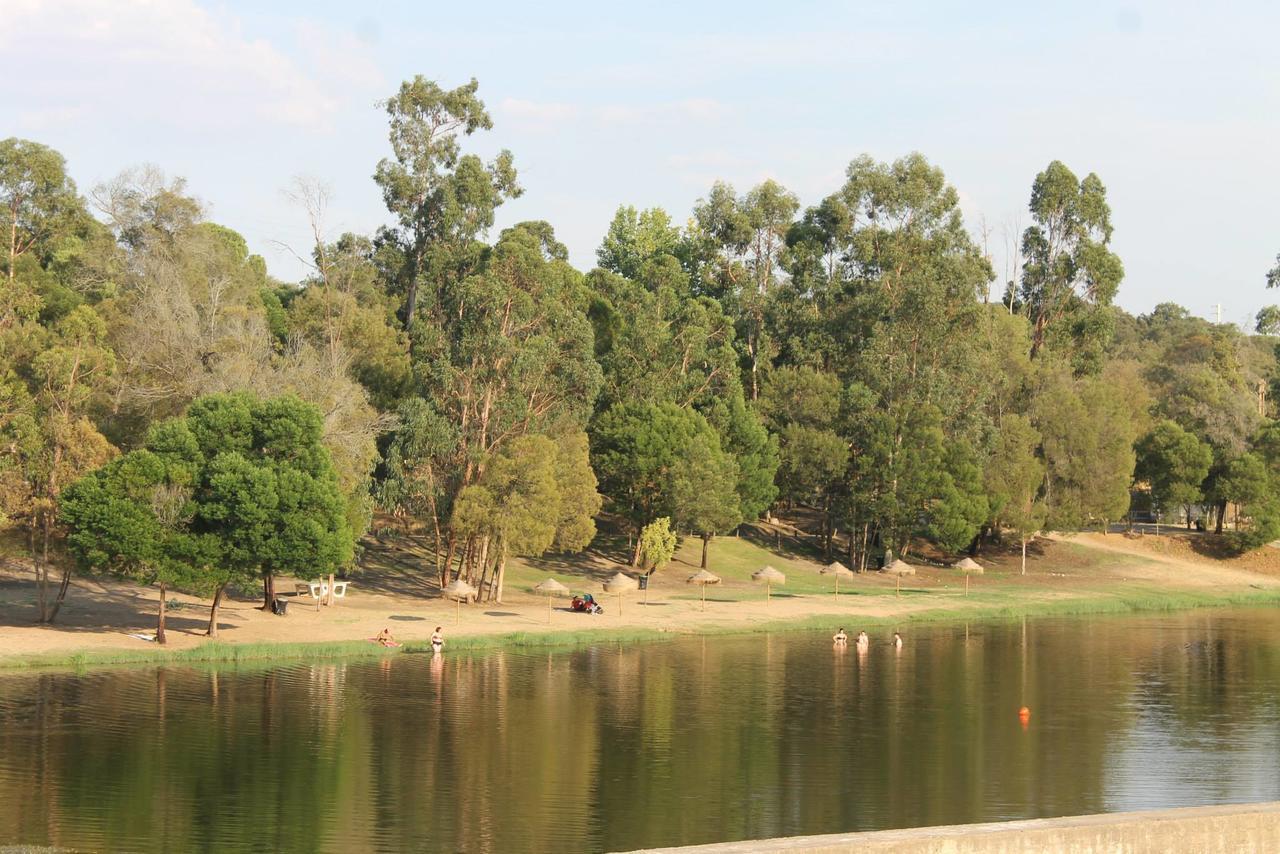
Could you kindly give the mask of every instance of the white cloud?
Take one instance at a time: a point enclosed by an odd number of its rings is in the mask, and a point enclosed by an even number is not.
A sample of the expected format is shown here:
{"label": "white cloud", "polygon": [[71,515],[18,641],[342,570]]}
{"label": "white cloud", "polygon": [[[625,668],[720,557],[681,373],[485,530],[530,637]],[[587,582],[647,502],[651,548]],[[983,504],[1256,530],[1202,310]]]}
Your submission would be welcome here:
{"label": "white cloud", "polygon": [[[194,129],[228,128],[272,124],[323,132],[331,129],[341,101],[341,87],[308,70],[271,42],[245,34],[235,16],[207,11],[190,0],[10,0],[0,36],[0,67],[8,81],[26,81],[9,92],[21,102],[17,111],[29,127],[37,128],[56,121],[86,123],[89,113],[109,114],[135,121]],[[376,74],[358,51],[358,39],[342,41],[343,72],[361,84]],[[297,43],[304,52],[334,45],[318,28],[298,28]],[[332,53],[316,61],[317,68],[334,57]]]}

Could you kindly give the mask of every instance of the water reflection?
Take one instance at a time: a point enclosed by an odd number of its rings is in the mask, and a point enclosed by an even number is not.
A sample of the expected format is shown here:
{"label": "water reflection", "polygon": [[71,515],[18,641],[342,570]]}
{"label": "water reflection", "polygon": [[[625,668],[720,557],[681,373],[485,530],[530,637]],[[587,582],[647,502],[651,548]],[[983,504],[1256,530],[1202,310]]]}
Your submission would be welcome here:
{"label": "water reflection", "polygon": [[592,851],[758,837],[1280,798],[1280,706],[1273,686],[1280,671],[1280,627],[1269,612],[1206,612],[1149,618],[913,628],[899,649],[887,633],[864,648],[833,648],[828,633],[689,640],[629,647],[610,643],[577,650],[400,656],[372,662],[307,664],[280,668],[184,668],[0,678],[0,842],[134,850],[265,850]]}

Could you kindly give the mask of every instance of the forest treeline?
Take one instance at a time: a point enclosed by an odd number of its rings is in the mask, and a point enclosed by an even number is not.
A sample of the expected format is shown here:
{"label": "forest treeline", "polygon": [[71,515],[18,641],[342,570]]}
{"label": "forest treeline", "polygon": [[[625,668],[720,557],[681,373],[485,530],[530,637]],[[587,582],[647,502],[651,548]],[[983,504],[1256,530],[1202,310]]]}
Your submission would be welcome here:
{"label": "forest treeline", "polygon": [[1135,317],[1114,306],[1124,267],[1111,248],[1112,215],[1102,180],[1054,161],[1029,179],[1029,216],[1016,273],[990,299],[995,271],[967,227],[943,171],[916,152],[887,164],[862,156],[849,163],[843,184],[809,205],[772,179],[744,190],[716,182],[686,217],[624,204],[603,230],[594,270],[577,271],[548,221],[526,221],[492,234],[497,209],[523,192],[511,152],[485,160],[468,150],[469,137],[493,128],[475,82],[448,91],[419,76],[386,101],[390,148],[372,172],[390,215],[376,234],[329,234],[324,184],[297,180],[290,188],[315,244],[295,249],[311,271],[302,282],[278,282],[232,227],[213,222],[183,181],[141,166],[82,194],[57,151],[25,139],[0,141],[0,224],[7,244],[0,287],[0,503],[6,524],[21,530],[41,580],[43,619],[52,619],[66,589],[66,546],[81,563],[181,583],[196,566],[217,589],[242,576],[271,575],[345,565],[378,507],[431,538],[440,583],[461,575],[499,600],[508,558],[585,548],[603,511],[637,534],[654,522],[709,542],[785,502],[820,516],[826,550],[858,567],[926,540],[949,554],[978,549],[993,534],[1023,540],[1043,529],[1072,530],[1125,518],[1135,484],[1168,516],[1204,504],[1243,550],[1280,536],[1280,430],[1272,418],[1280,308],[1259,313],[1259,335],[1198,319],[1172,303]]}

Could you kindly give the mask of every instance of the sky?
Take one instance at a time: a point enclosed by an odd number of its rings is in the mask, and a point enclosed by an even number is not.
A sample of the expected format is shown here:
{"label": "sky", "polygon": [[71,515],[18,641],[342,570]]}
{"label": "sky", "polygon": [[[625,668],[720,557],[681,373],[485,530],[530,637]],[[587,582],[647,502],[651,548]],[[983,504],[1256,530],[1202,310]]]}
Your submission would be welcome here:
{"label": "sky", "polygon": [[1259,306],[1280,300],[1263,286],[1280,248],[1280,72],[1274,34],[1280,30],[1280,4],[1265,2],[776,2],[510,3],[134,0],[0,0],[3,133],[40,141],[62,152],[81,190],[148,162],[185,179],[215,220],[242,232],[279,279],[298,280],[310,240],[306,216],[285,192],[295,175],[319,179],[331,190],[325,232],[370,232],[390,220],[370,175],[389,150],[380,102],[417,73],[450,88],[476,77],[495,128],[467,139],[465,148],[487,156],[503,148],[513,150],[526,194],[501,210],[498,227],[529,218],[549,220],[581,269],[592,267],[600,239],[618,205],[662,206],[682,222],[716,179],[728,180],[741,192],[770,177],[811,205],[840,187],[847,163],[864,152],[885,161],[918,150],[942,168],[960,195],[967,224],[1003,277],[1012,239],[1029,224],[1027,201],[1035,174],[1057,158],[1081,176],[1095,171],[1108,189],[1115,229],[1112,245],[1126,267],[1117,302],[1135,313],[1172,300],[1201,316],[1248,325]]}

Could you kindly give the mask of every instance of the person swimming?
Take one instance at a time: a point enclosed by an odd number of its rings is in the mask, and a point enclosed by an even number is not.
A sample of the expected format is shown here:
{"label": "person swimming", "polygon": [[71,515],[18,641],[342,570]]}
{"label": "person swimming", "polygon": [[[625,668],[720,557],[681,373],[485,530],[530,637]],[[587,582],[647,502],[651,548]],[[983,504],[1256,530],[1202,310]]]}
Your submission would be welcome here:
{"label": "person swimming", "polygon": [[434,652],[437,653],[441,652],[444,642],[441,626],[437,626],[431,638],[430,642]]}
{"label": "person swimming", "polygon": [[833,643],[841,645],[847,643],[848,637],[843,627],[842,626],[833,637]]}

